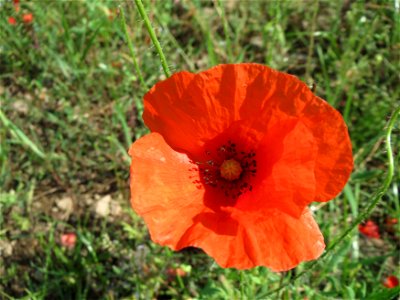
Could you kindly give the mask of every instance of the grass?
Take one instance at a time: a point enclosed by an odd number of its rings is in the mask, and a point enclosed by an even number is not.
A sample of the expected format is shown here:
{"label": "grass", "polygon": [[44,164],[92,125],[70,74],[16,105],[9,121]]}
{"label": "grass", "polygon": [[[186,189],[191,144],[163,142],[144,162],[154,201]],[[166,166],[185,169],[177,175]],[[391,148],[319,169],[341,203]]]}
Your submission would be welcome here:
{"label": "grass", "polygon": [[[304,264],[289,272],[274,273],[265,268],[242,271],[220,268],[199,250],[189,249],[176,253],[151,242],[143,222],[129,208],[128,170],[129,160],[126,150],[133,141],[147,132],[141,119],[142,97],[149,87],[165,76],[155,49],[133,2],[96,1],[21,1],[21,13],[33,12],[34,23],[14,26],[7,23],[8,16],[18,16],[10,1],[0,1],[0,98],[1,102],[0,115],[0,296],[7,299],[306,299],[393,299],[400,289],[385,289],[381,283],[390,273],[398,276],[399,226],[392,232],[385,227],[385,219],[400,217],[399,192],[399,121],[394,123],[392,138],[395,174],[392,182],[370,217],[380,226],[381,240],[367,239],[355,230],[311,270]],[[177,1],[144,1],[145,10],[153,24],[171,72],[182,70],[199,71],[219,63],[238,62],[258,62],[295,75],[309,84],[317,83],[316,94],[335,106],[344,116],[352,139],[355,162],[354,172],[343,193],[326,205],[314,205],[316,217],[327,243],[331,242],[367,209],[384,180],[388,167],[385,145],[385,131],[389,117],[399,105],[400,37],[400,15],[395,1],[346,1],[340,2],[310,1],[254,1],[250,2],[181,0]],[[137,62],[135,66],[118,13],[118,5],[122,5]],[[66,232],[77,232],[77,246],[71,250],[61,246],[60,236]],[[295,276],[305,270],[305,275],[294,281]],[[273,294],[269,294],[283,284],[284,288]],[[182,276],[174,276],[179,268]]]}

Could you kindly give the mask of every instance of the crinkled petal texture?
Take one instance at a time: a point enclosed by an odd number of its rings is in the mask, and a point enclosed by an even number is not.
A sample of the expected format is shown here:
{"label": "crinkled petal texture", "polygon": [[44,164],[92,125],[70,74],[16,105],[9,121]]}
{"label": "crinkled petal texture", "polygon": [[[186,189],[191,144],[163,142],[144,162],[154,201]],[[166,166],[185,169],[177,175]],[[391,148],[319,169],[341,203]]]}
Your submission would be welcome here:
{"label": "crinkled petal texture", "polygon": [[256,129],[266,134],[270,128],[282,120],[293,118],[300,120],[310,131],[317,145],[317,154],[314,168],[316,193],[314,198],[309,201],[327,201],[335,197],[343,188],[348,179],[353,167],[351,144],[346,126],[340,113],[323,100],[315,96],[305,84],[292,75],[279,72],[263,65],[255,64],[229,64],[217,66],[199,74],[184,72],[176,73],[168,79],[156,84],[144,97],[145,110],[143,116],[145,122],[151,131],[160,133],[172,148],[185,151],[193,156],[201,155],[204,151],[204,144],[229,128],[235,121],[246,120],[253,123]]}
{"label": "crinkled petal texture", "polygon": [[235,206],[221,208],[218,212],[204,205],[204,199],[210,191],[193,183],[198,177],[198,173],[193,172],[194,165],[186,154],[177,152],[168,145],[160,134],[152,133],[136,141],[131,147],[129,152],[132,158],[131,173],[131,179],[132,205],[138,214],[143,217],[149,229],[152,240],[162,245],[166,245],[175,250],[190,246],[200,247],[211,256],[223,267],[234,267],[240,269],[245,269],[257,266],[266,266],[276,271],[284,271],[294,267],[301,262],[319,257],[324,248],[323,238],[309,211],[306,208],[298,219],[273,208],[247,211]]}
{"label": "crinkled petal texture", "polygon": [[[344,122],[340,114],[327,103],[313,94],[304,83],[294,77],[257,64],[238,64],[234,65],[220,65],[199,74],[180,72],[157,84],[145,95],[143,119],[152,133],[136,141],[130,148],[131,163],[131,205],[144,219],[154,241],[177,250],[189,246],[200,247],[211,256],[222,266],[244,269],[260,265],[279,271],[291,269],[300,262],[317,258],[324,249],[323,238],[307,207],[312,201],[328,201],[340,192],[349,178],[353,165],[350,139]],[[233,200],[225,197],[223,192],[208,185],[195,162],[207,161],[207,154],[228,141],[234,141],[243,153],[255,152],[257,163],[256,173],[245,182],[252,187]]]}

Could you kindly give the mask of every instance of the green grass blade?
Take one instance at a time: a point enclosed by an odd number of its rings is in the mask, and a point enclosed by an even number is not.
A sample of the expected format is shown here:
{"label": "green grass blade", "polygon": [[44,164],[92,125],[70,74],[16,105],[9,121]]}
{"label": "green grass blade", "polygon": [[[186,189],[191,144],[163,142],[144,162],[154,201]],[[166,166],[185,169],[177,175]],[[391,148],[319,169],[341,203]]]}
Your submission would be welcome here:
{"label": "green grass blade", "polygon": [[144,21],[146,28],[155,47],[157,52],[159,55],[162,67],[166,76],[166,77],[170,77],[171,75],[167,62],[160,43],[158,40],[154,30],[148,17],[146,13],[145,9],[141,0],[135,0],[135,3],[138,10],[140,14]]}
{"label": "green grass blade", "polygon": [[91,47],[93,46],[95,39],[97,36],[100,30],[104,25],[105,22],[103,20],[97,27],[96,29],[90,37],[88,42],[86,43],[85,44],[85,48],[83,49],[80,61],[81,63],[85,60],[88,53]]}
{"label": "green grass blade", "polygon": [[6,117],[4,113],[0,110],[0,119],[4,126],[10,130],[11,134],[23,144],[30,149],[38,156],[44,160],[46,156],[44,152],[40,150],[38,146],[34,143],[26,136],[22,130],[21,130]]}
{"label": "green grass blade", "polygon": [[132,42],[130,38],[126,24],[126,20],[124,12],[124,9],[120,6],[120,11],[121,19],[120,17],[121,22],[121,26],[122,26],[126,41],[127,44],[131,55],[135,70],[143,87],[147,89],[148,87],[145,81],[138,63],[135,51],[133,47]]}
{"label": "green grass blade", "polygon": [[230,63],[234,63],[234,58],[232,50],[232,42],[231,42],[229,26],[225,12],[224,4],[220,1],[222,0],[217,0],[217,6],[216,4],[217,11],[220,16],[222,20],[226,44],[226,49]]}

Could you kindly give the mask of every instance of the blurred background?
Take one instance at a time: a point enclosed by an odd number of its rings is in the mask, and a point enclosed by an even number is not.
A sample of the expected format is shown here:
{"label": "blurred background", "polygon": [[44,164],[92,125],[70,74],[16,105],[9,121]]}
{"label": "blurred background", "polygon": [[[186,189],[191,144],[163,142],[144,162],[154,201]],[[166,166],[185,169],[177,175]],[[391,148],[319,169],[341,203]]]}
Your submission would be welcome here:
{"label": "blurred background", "polygon": [[[176,253],[152,243],[143,222],[129,207],[129,157],[126,151],[133,141],[147,132],[141,118],[143,96],[148,88],[164,77],[158,57],[133,2],[101,1],[15,1],[0,0],[0,299],[49,299],[392,299],[398,295],[399,261],[399,172],[367,223],[362,224],[329,255],[296,282],[290,280],[308,266],[304,264],[289,272],[274,273],[265,268],[256,268],[245,272],[220,268],[200,250],[189,249]],[[144,0],[144,4],[158,36],[172,71],[201,71],[220,63],[247,62],[261,63],[297,76],[309,85],[316,84],[316,94],[325,99],[343,114],[352,139],[355,167],[351,178],[344,191],[333,201],[311,207],[328,244],[351,223],[369,204],[375,191],[381,186],[387,170],[387,159],[384,144],[385,125],[400,100],[400,28],[399,1],[317,1],[250,1]],[[145,82],[139,82],[124,36],[118,7],[124,8],[129,32]],[[393,141],[396,171],[399,165],[399,124],[394,129]],[[288,283],[280,292],[270,295],[271,290]]]}

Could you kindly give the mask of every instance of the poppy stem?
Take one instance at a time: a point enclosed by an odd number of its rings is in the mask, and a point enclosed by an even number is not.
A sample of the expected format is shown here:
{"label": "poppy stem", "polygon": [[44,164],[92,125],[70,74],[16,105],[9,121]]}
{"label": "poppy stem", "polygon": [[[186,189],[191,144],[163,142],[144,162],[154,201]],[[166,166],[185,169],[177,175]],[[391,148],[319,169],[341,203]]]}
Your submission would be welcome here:
{"label": "poppy stem", "polygon": [[167,62],[160,43],[158,40],[154,30],[148,17],[146,13],[145,9],[143,5],[142,0],[135,0],[135,3],[138,10],[140,14],[143,19],[148,32],[158,54],[159,54],[162,67],[166,77],[170,77],[171,75]]}
{"label": "poppy stem", "polygon": [[296,275],[292,280],[286,283],[264,295],[265,296],[269,296],[278,292],[288,286],[295,281],[309,272],[314,268],[316,264],[332,252],[333,249],[339,244],[365,219],[369,216],[389,187],[392,181],[394,173],[394,160],[392,148],[391,143],[391,136],[394,125],[400,112],[400,107],[398,107],[393,113],[388,123],[386,134],[386,147],[388,163],[388,171],[385,179],[383,183],[379,189],[375,192],[369,205],[355,220],[350,226],[346,229],[332,242],[328,246],[323,254],[319,259],[312,262],[308,264],[305,270]]}
{"label": "poppy stem", "polygon": [[143,87],[148,88],[147,84],[146,84],[138,63],[136,58],[136,54],[133,47],[132,42],[130,38],[126,24],[126,20],[123,8],[120,5],[119,9],[121,16],[121,25],[123,29],[127,45],[128,45],[136,73],[137,73],[139,80]]}

